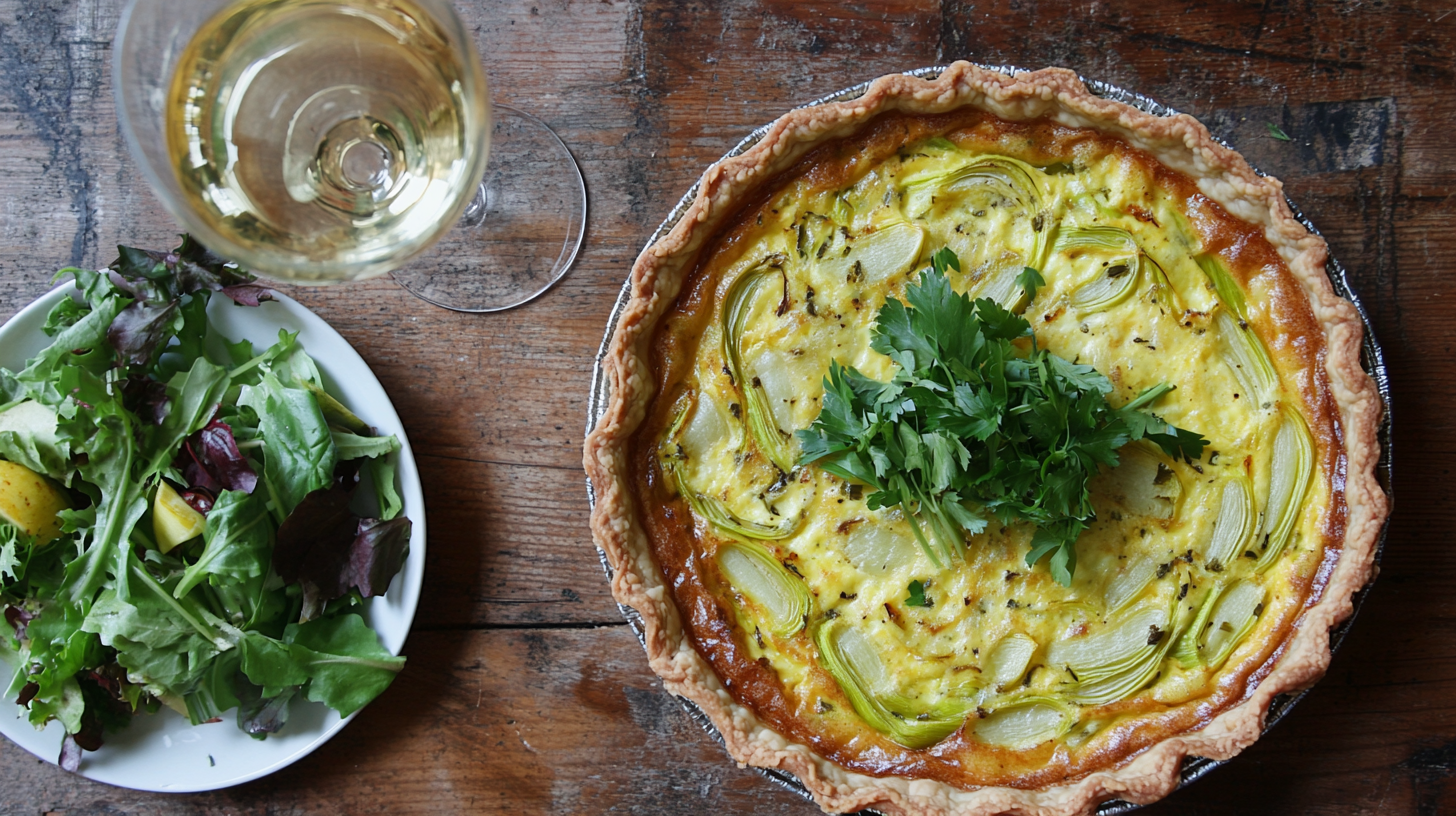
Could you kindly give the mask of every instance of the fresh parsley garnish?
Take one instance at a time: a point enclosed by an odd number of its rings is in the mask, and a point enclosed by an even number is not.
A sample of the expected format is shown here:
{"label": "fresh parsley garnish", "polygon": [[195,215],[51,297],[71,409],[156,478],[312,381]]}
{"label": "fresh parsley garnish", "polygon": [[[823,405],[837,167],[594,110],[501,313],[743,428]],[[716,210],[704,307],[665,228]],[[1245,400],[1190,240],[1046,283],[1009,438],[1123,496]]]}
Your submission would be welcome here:
{"label": "fresh parsley garnish", "polygon": [[1028,302],[1034,300],[1039,287],[1045,286],[1046,281],[1038,270],[1032,267],[1024,267],[1022,272],[1017,277],[1018,284],[1024,291]]}
{"label": "fresh parsley garnish", "polygon": [[926,596],[924,590],[926,589],[922,581],[915,580],[910,582],[907,588],[908,596],[905,601],[906,606],[919,607],[929,607],[933,604]]}
{"label": "fresh parsley garnish", "polygon": [[1291,137],[1277,125],[1271,122],[1266,122],[1266,126],[1270,136],[1278,140],[1285,141],[1292,141]]}
{"label": "fresh parsley garnish", "polygon": [[[1166,383],[1149,389],[1120,409],[1107,402],[1114,386],[1093,367],[1070,362],[1039,347],[1027,321],[987,298],[974,300],[953,290],[944,270],[961,268],[953,252],[943,248],[932,257],[932,268],[906,289],[906,304],[892,298],[879,310],[871,346],[899,365],[893,380],[883,383],[832,361],[819,416],[810,428],[799,432],[802,464],[816,463],[828,472],[873,488],[866,501],[871,509],[901,507],[923,551],[936,566],[964,554],[965,536],[983,531],[992,517],[1004,525],[1024,520],[1036,526],[1026,564],[1050,557],[1050,570],[1059,583],[1070,586],[1076,563],[1075,541],[1095,517],[1086,485],[1099,466],[1116,467],[1119,447],[1142,438],[1156,443],[1171,457],[1192,461],[1208,443],[1199,434],[1175,427],[1141,410],[1174,388]],[[1019,281],[1030,290],[1045,283],[1039,273],[1027,268]]]}

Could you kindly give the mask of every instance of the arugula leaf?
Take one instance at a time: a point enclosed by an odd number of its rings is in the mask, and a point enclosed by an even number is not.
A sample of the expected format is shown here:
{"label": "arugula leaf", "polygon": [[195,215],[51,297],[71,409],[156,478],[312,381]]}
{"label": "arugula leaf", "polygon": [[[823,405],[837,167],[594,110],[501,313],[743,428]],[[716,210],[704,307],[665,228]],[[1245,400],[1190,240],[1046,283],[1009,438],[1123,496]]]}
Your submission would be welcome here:
{"label": "arugula leaf", "polygon": [[188,372],[175,375],[167,385],[169,409],[159,428],[150,434],[146,444],[149,455],[137,478],[141,481],[150,484],[175,458],[178,449],[188,437],[206,426],[230,385],[230,378],[224,369],[199,356]]}
{"label": "arugula leaf", "polygon": [[[71,603],[87,606],[110,572],[114,576],[125,575],[127,550],[124,545],[147,506],[143,484],[132,477],[133,465],[139,457],[136,441],[137,421],[103,380],[79,368],[66,367],[58,379],[62,391],[69,395],[59,414],[58,436],[68,442],[73,450],[86,454],[86,460],[77,467],[79,475],[100,493],[96,508],[97,523],[83,555],[70,564],[62,596]],[[124,581],[119,584],[125,594],[128,584]]]}
{"label": "arugula leaf", "polygon": [[27,645],[21,650],[19,664],[26,669],[16,671],[4,696],[11,697],[20,693],[23,687],[34,686],[29,704],[28,721],[40,728],[50,719],[59,719],[69,728],[79,729],[79,718],[84,705],[74,676],[84,668],[99,664],[102,659],[101,644],[96,636],[80,629],[84,616],[76,606],[52,603],[45,605],[37,615],[26,624]]}
{"label": "arugula leaf", "polygon": [[[1015,341],[1032,335],[1030,323],[988,298],[974,300],[953,290],[944,270],[960,267],[953,253],[944,248],[933,255],[932,267],[905,290],[905,304],[891,298],[879,311],[871,347],[895,360],[899,367],[890,383],[881,383],[832,361],[818,419],[799,435],[802,464],[816,463],[827,472],[870,486],[875,491],[865,498],[870,509],[898,507],[912,520],[911,530],[933,564],[962,556],[966,536],[983,532],[989,514],[1004,523],[1029,522],[1036,527],[1027,558],[1028,566],[1049,557],[1049,569],[1058,582],[1069,586],[1076,568],[1075,542],[1095,516],[1086,484],[1099,467],[1117,465],[1119,447],[1139,439],[1154,441],[1173,457],[1197,459],[1207,443],[1199,434],[1175,427],[1141,410],[1173,389],[1170,384],[1152,388],[1121,409],[1107,403],[1114,386],[1094,368],[1058,358],[1032,341],[1029,349]],[[1032,299],[1045,279],[1028,266],[1017,280]]]}
{"label": "arugula leaf", "polygon": [[219,719],[222,713],[238,706],[240,702],[234,691],[234,680],[239,670],[240,658],[238,650],[234,649],[224,653],[210,661],[199,675],[192,690],[183,695],[183,701],[187,710],[189,719],[194,725]]}
{"label": "arugula leaf", "polygon": [[348,613],[289,626],[280,641],[255,633],[247,633],[241,645],[241,669],[250,681],[261,688],[263,697],[285,694],[288,689],[303,686],[308,699],[324,703],[346,717],[371,700],[391,684],[406,660],[391,654],[380,645],[377,636],[357,614]]}
{"label": "arugula leaf", "polygon": [[265,510],[253,496],[239,491],[223,491],[218,497],[207,517],[204,534],[205,548],[196,562],[189,565],[173,591],[174,598],[181,598],[205,578],[217,584],[231,583],[245,586],[265,576],[271,559],[272,530]]}
{"label": "arugula leaf", "polygon": [[95,373],[104,372],[110,365],[114,355],[106,342],[106,333],[111,323],[128,302],[123,298],[111,297],[98,304],[82,319],[60,332],[53,343],[27,362],[27,367],[15,375],[15,380],[27,387],[27,392],[39,401],[54,407],[61,403],[64,393],[54,383],[65,369],[82,366]]}

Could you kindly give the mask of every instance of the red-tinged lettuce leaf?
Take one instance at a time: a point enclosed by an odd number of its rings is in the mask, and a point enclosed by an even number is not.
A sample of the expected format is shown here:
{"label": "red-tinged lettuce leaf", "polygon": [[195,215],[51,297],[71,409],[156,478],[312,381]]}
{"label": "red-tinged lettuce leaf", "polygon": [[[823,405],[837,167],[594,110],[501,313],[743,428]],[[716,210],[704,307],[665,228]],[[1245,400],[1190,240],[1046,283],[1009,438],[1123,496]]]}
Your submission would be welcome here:
{"label": "red-tinged lettuce leaf", "polygon": [[166,385],[153,377],[133,375],[124,380],[121,385],[124,406],[130,410],[140,419],[152,425],[161,425],[168,413],[168,395]]}
{"label": "red-tinged lettuce leaf", "polygon": [[176,315],[178,308],[177,301],[166,301],[162,302],[139,300],[124,308],[111,324],[107,332],[107,340],[116,351],[121,362],[134,366],[145,366],[151,363],[160,349],[175,335],[177,327]]}
{"label": "red-tinged lettuce leaf", "polygon": [[337,480],[333,486],[309,492],[279,528],[273,553],[272,567],[286,583],[312,583],[318,588],[320,601],[339,597],[347,590],[341,583],[346,568],[349,549],[357,528],[357,519],[349,509],[354,487],[354,480]]}
{"label": "red-tinged lettuce leaf", "polygon": [[[133,300],[112,323],[106,335],[123,365],[150,367],[183,328],[184,321],[178,313],[186,303],[202,304],[208,292],[219,291],[241,305],[256,306],[262,301],[274,299],[274,293],[255,282],[253,275],[209,251],[189,236],[184,234],[182,244],[169,252],[163,252],[118,246],[118,257],[105,272],[110,284]],[[192,310],[200,310],[204,306],[194,305]]]}
{"label": "red-tinged lettuce leaf", "polygon": [[40,614],[31,612],[21,606],[7,605],[4,611],[4,616],[7,622],[14,628],[17,640],[24,640],[27,636],[27,624]]}
{"label": "red-tinged lettuce leaf", "polygon": [[192,490],[215,494],[224,489],[252,493],[257,486],[258,477],[238,448],[230,426],[215,419],[206,426],[189,437],[178,456],[178,465]]}
{"label": "red-tinged lettuce leaf", "polygon": [[407,554],[412,526],[407,518],[402,517],[387,521],[359,518],[350,511],[349,507],[358,479],[358,470],[340,463],[339,476],[330,488],[310,492],[279,528],[273,556],[273,568],[286,583],[298,583],[303,587],[306,600],[305,620],[320,603],[341,597],[356,588],[363,597],[382,595],[402,567]]}
{"label": "red-tinged lettuce leaf", "polygon": [[279,694],[271,697],[261,697],[255,685],[245,684],[251,695],[244,699],[245,691],[239,691],[240,704],[237,711],[238,727],[254,739],[263,740],[270,734],[278,732],[288,721],[289,703],[298,691],[300,686],[291,686],[283,688]]}
{"label": "red-tinged lettuce leaf", "polygon": [[74,773],[79,770],[83,751],[72,734],[67,734],[63,740],[61,751],[57,761],[59,766],[67,772]]}
{"label": "red-tinged lettuce leaf", "polygon": [[358,522],[357,534],[350,546],[347,569],[342,581],[348,586],[356,587],[364,598],[385,594],[394,576],[400,572],[406,558],[413,525],[407,517],[400,517],[389,521],[362,519]]}
{"label": "red-tinged lettuce leaf", "polygon": [[250,283],[224,287],[220,290],[222,294],[241,306],[258,307],[261,302],[276,300],[276,292],[260,284]]}
{"label": "red-tinged lettuce leaf", "polygon": [[166,252],[118,246],[119,256],[109,267],[111,282],[136,298],[150,300],[174,300],[183,295],[206,290],[217,291],[228,287],[250,284],[255,280],[253,275],[208,250],[189,235],[182,235],[182,245]]}
{"label": "red-tinged lettuce leaf", "polygon": [[[104,733],[120,731],[130,724],[133,712],[131,707],[122,697],[119,683],[114,679],[102,673],[108,666],[102,666],[100,671],[93,671],[77,674],[77,679],[85,705],[81,718],[81,728],[73,735],[76,746],[87,751],[96,751],[102,748]],[[115,668],[114,662],[109,667]]]}

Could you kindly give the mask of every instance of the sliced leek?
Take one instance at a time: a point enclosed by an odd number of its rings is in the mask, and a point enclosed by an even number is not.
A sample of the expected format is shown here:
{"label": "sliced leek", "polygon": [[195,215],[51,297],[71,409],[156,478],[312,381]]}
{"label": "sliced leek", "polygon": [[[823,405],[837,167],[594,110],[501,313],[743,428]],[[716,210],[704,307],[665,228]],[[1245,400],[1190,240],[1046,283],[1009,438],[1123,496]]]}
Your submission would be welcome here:
{"label": "sliced leek", "polygon": [[769,525],[739,517],[716,498],[696,490],[689,482],[684,466],[691,454],[679,441],[680,433],[696,400],[684,400],[669,429],[659,450],[661,467],[672,481],[679,494],[683,496],[694,513],[725,535],[742,540],[779,540],[791,536],[801,524],[802,515],[798,513],[785,517],[776,524]]}
{"label": "sliced leek", "polygon": [[1219,584],[1212,587],[1205,596],[1191,625],[1182,633],[1174,653],[1175,660],[1185,669],[1191,669],[1201,665],[1203,661],[1200,649],[1200,640],[1214,607],[1225,588],[1225,584]]}
{"label": "sliced leek", "polygon": [[1303,500],[1313,476],[1313,443],[1308,429],[1302,418],[1292,410],[1287,409],[1282,412],[1281,425],[1276,436],[1271,459],[1269,496],[1265,507],[1264,548],[1256,564],[1256,571],[1266,571],[1279,557],[1290,540],[1303,508]]}
{"label": "sliced leek", "polygon": [[1059,642],[1048,651],[1048,663],[1067,666],[1077,678],[1076,684],[1067,691],[1067,699],[1073,703],[1086,706],[1104,705],[1127,698],[1154,681],[1179,632],[1176,595],[1171,606],[1163,609],[1152,606],[1140,608],[1129,614],[1118,624],[1096,635]]}
{"label": "sliced leek", "polygon": [[1055,245],[1055,251],[1072,254],[1077,250],[1092,250],[1101,253],[1111,253],[1112,257],[1104,264],[1095,278],[1074,291],[1070,299],[1073,306],[1084,312],[1092,313],[1112,308],[1125,300],[1137,287],[1142,272],[1142,254],[1132,235],[1124,229],[1106,226],[1090,226],[1068,229],[1059,236]]}
{"label": "sliced leek", "polygon": [[974,703],[952,698],[927,706],[888,689],[884,665],[869,638],[858,630],[835,618],[816,627],[814,637],[822,665],[834,678],[858,715],[869,725],[899,744],[912,749],[924,748],[939,742],[960,728]]}
{"label": "sliced leek", "polygon": [[1130,513],[1166,523],[1172,521],[1177,515],[1184,488],[1175,468],[1165,459],[1139,445],[1125,447],[1119,451],[1119,462],[1116,467],[1095,478],[1093,489],[1118,503]]}
{"label": "sliced leek", "polygon": [[797,457],[792,437],[778,426],[768,397],[762,385],[746,377],[746,369],[742,357],[742,337],[754,303],[768,282],[782,275],[781,261],[772,260],[743,273],[730,288],[723,303],[722,322],[723,355],[734,383],[744,396],[747,433],[761,453],[786,474],[794,469]]}
{"label": "sliced leek", "polygon": [[1084,313],[1094,313],[1107,310],[1125,301],[1137,288],[1142,264],[1140,259],[1136,258],[1128,262],[1119,262],[1105,267],[1093,280],[1074,291],[1070,299],[1072,305]]}
{"label": "sliced leek", "polygon": [[1240,322],[1247,323],[1248,317],[1246,302],[1243,291],[1217,257],[1211,255],[1204,254],[1194,257],[1195,262],[1209,280],[1220,300],[1236,317]]}
{"label": "sliced leek", "polygon": [[975,721],[974,732],[977,739],[988,744],[1019,750],[1030,748],[1061,736],[1069,731],[1076,721],[1076,710],[1060,699],[1048,696],[1032,696],[1023,698],[997,709],[981,719]]}
{"label": "sliced leek", "polygon": [[848,226],[849,220],[837,221],[842,217],[848,215],[844,208],[837,207],[832,210],[833,218],[810,212],[804,213],[799,220],[795,236],[795,252],[800,260],[810,261],[832,257],[840,254],[845,249],[846,233],[839,228]]}
{"label": "sliced leek", "polygon": [[1103,251],[1122,256],[1133,256],[1139,253],[1138,245],[1129,231],[1120,228],[1101,225],[1067,228],[1058,236],[1055,246],[1055,251],[1062,252],[1078,249]]}
{"label": "sliced leek", "polygon": [[1107,615],[1115,615],[1141,594],[1144,588],[1154,580],[1158,565],[1152,557],[1141,556],[1129,564],[1110,581],[1104,594]]}
{"label": "sliced leek", "polygon": [[755,606],[772,634],[785,638],[795,635],[805,626],[811,605],[810,591],[804,581],[793,574],[763,546],[755,543],[741,543],[724,546],[718,554],[718,563],[721,571],[735,590]]}
{"label": "sliced leek", "polygon": [[1144,271],[1151,279],[1152,283],[1150,289],[1149,300],[1176,314],[1182,314],[1185,310],[1181,298],[1175,290],[1165,269],[1155,260],[1150,256],[1144,255],[1142,259]]}
{"label": "sliced leek", "polygon": [[1023,264],[1039,269],[1043,268],[1054,226],[1044,204],[1040,170],[1020,160],[998,156],[985,156],[948,170],[917,174],[904,179],[905,195],[904,211],[907,217],[916,218],[926,214],[938,196],[980,194],[1010,201],[1025,214],[1033,233],[1033,249]]}
{"label": "sliced leek", "polygon": [[979,298],[989,298],[1008,310],[1018,314],[1022,313],[1030,303],[1025,291],[1018,279],[1023,267],[1018,266],[1004,266],[990,274],[975,296]]}
{"label": "sliced leek", "polygon": [[1250,581],[1239,581],[1223,593],[1209,618],[1209,624],[1202,643],[1201,654],[1206,665],[1211,669],[1219,668],[1235,648],[1252,629],[1263,606],[1266,591],[1260,586]]}
{"label": "sliced leek", "polygon": [[845,251],[829,253],[815,261],[815,275],[845,280],[872,286],[905,273],[913,269],[922,252],[925,242],[925,229],[906,222],[894,222],[855,237]]}
{"label": "sliced leek", "polygon": [[1001,639],[992,649],[988,655],[985,669],[985,673],[990,681],[1003,688],[1007,688],[1021,679],[1025,674],[1038,647],[1036,641],[1025,634],[1013,633]]}
{"label": "sliced leek", "polygon": [[1255,531],[1257,517],[1250,488],[1247,481],[1239,476],[1227,480],[1222,490],[1220,506],[1205,554],[1205,563],[1210,570],[1217,571],[1229,565],[1246,550]]}
{"label": "sliced leek", "polygon": [[1055,642],[1048,648],[1047,661],[1050,665],[1070,667],[1080,682],[1101,679],[1116,675],[1141,662],[1156,649],[1157,643],[1149,644],[1150,632],[1167,630],[1169,618],[1168,610],[1149,605],[1135,610],[1119,622],[1095,634]]}
{"label": "sliced leek", "polygon": [[1253,405],[1258,406],[1268,399],[1276,382],[1276,374],[1271,360],[1262,342],[1247,324],[1237,319],[1227,311],[1219,311],[1215,318],[1221,347],[1236,378]]}
{"label": "sliced leek", "polygon": [[1243,291],[1217,257],[1205,254],[1196,257],[1195,261],[1209,280],[1225,310],[1219,312],[1216,317],[1220,341],[1236,377],[1255,406],[1260,405],[1268,398],[1276,382],[1276,373],[1264,345],[1249,325],[1246,299]]}

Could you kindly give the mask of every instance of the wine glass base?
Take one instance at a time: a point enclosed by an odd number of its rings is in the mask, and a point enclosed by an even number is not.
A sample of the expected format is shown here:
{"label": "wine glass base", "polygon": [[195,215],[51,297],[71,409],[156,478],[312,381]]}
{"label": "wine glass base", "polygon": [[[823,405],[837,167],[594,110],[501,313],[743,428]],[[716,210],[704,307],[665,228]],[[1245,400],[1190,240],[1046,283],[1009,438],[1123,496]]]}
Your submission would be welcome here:
{"label": "wine glass base", "polygon": [[537,117],[506,105],[492,105],[492,132],[488,164],[478,193],[456,226],[445,233],[436,246],[392,274],[393,279],[417,297],[444,308],[466,312],[494,312],[522,305],[545,293],[566,273],[577,257],[584,235],[587,204],[584,180],[576,162],[560,138]]}

